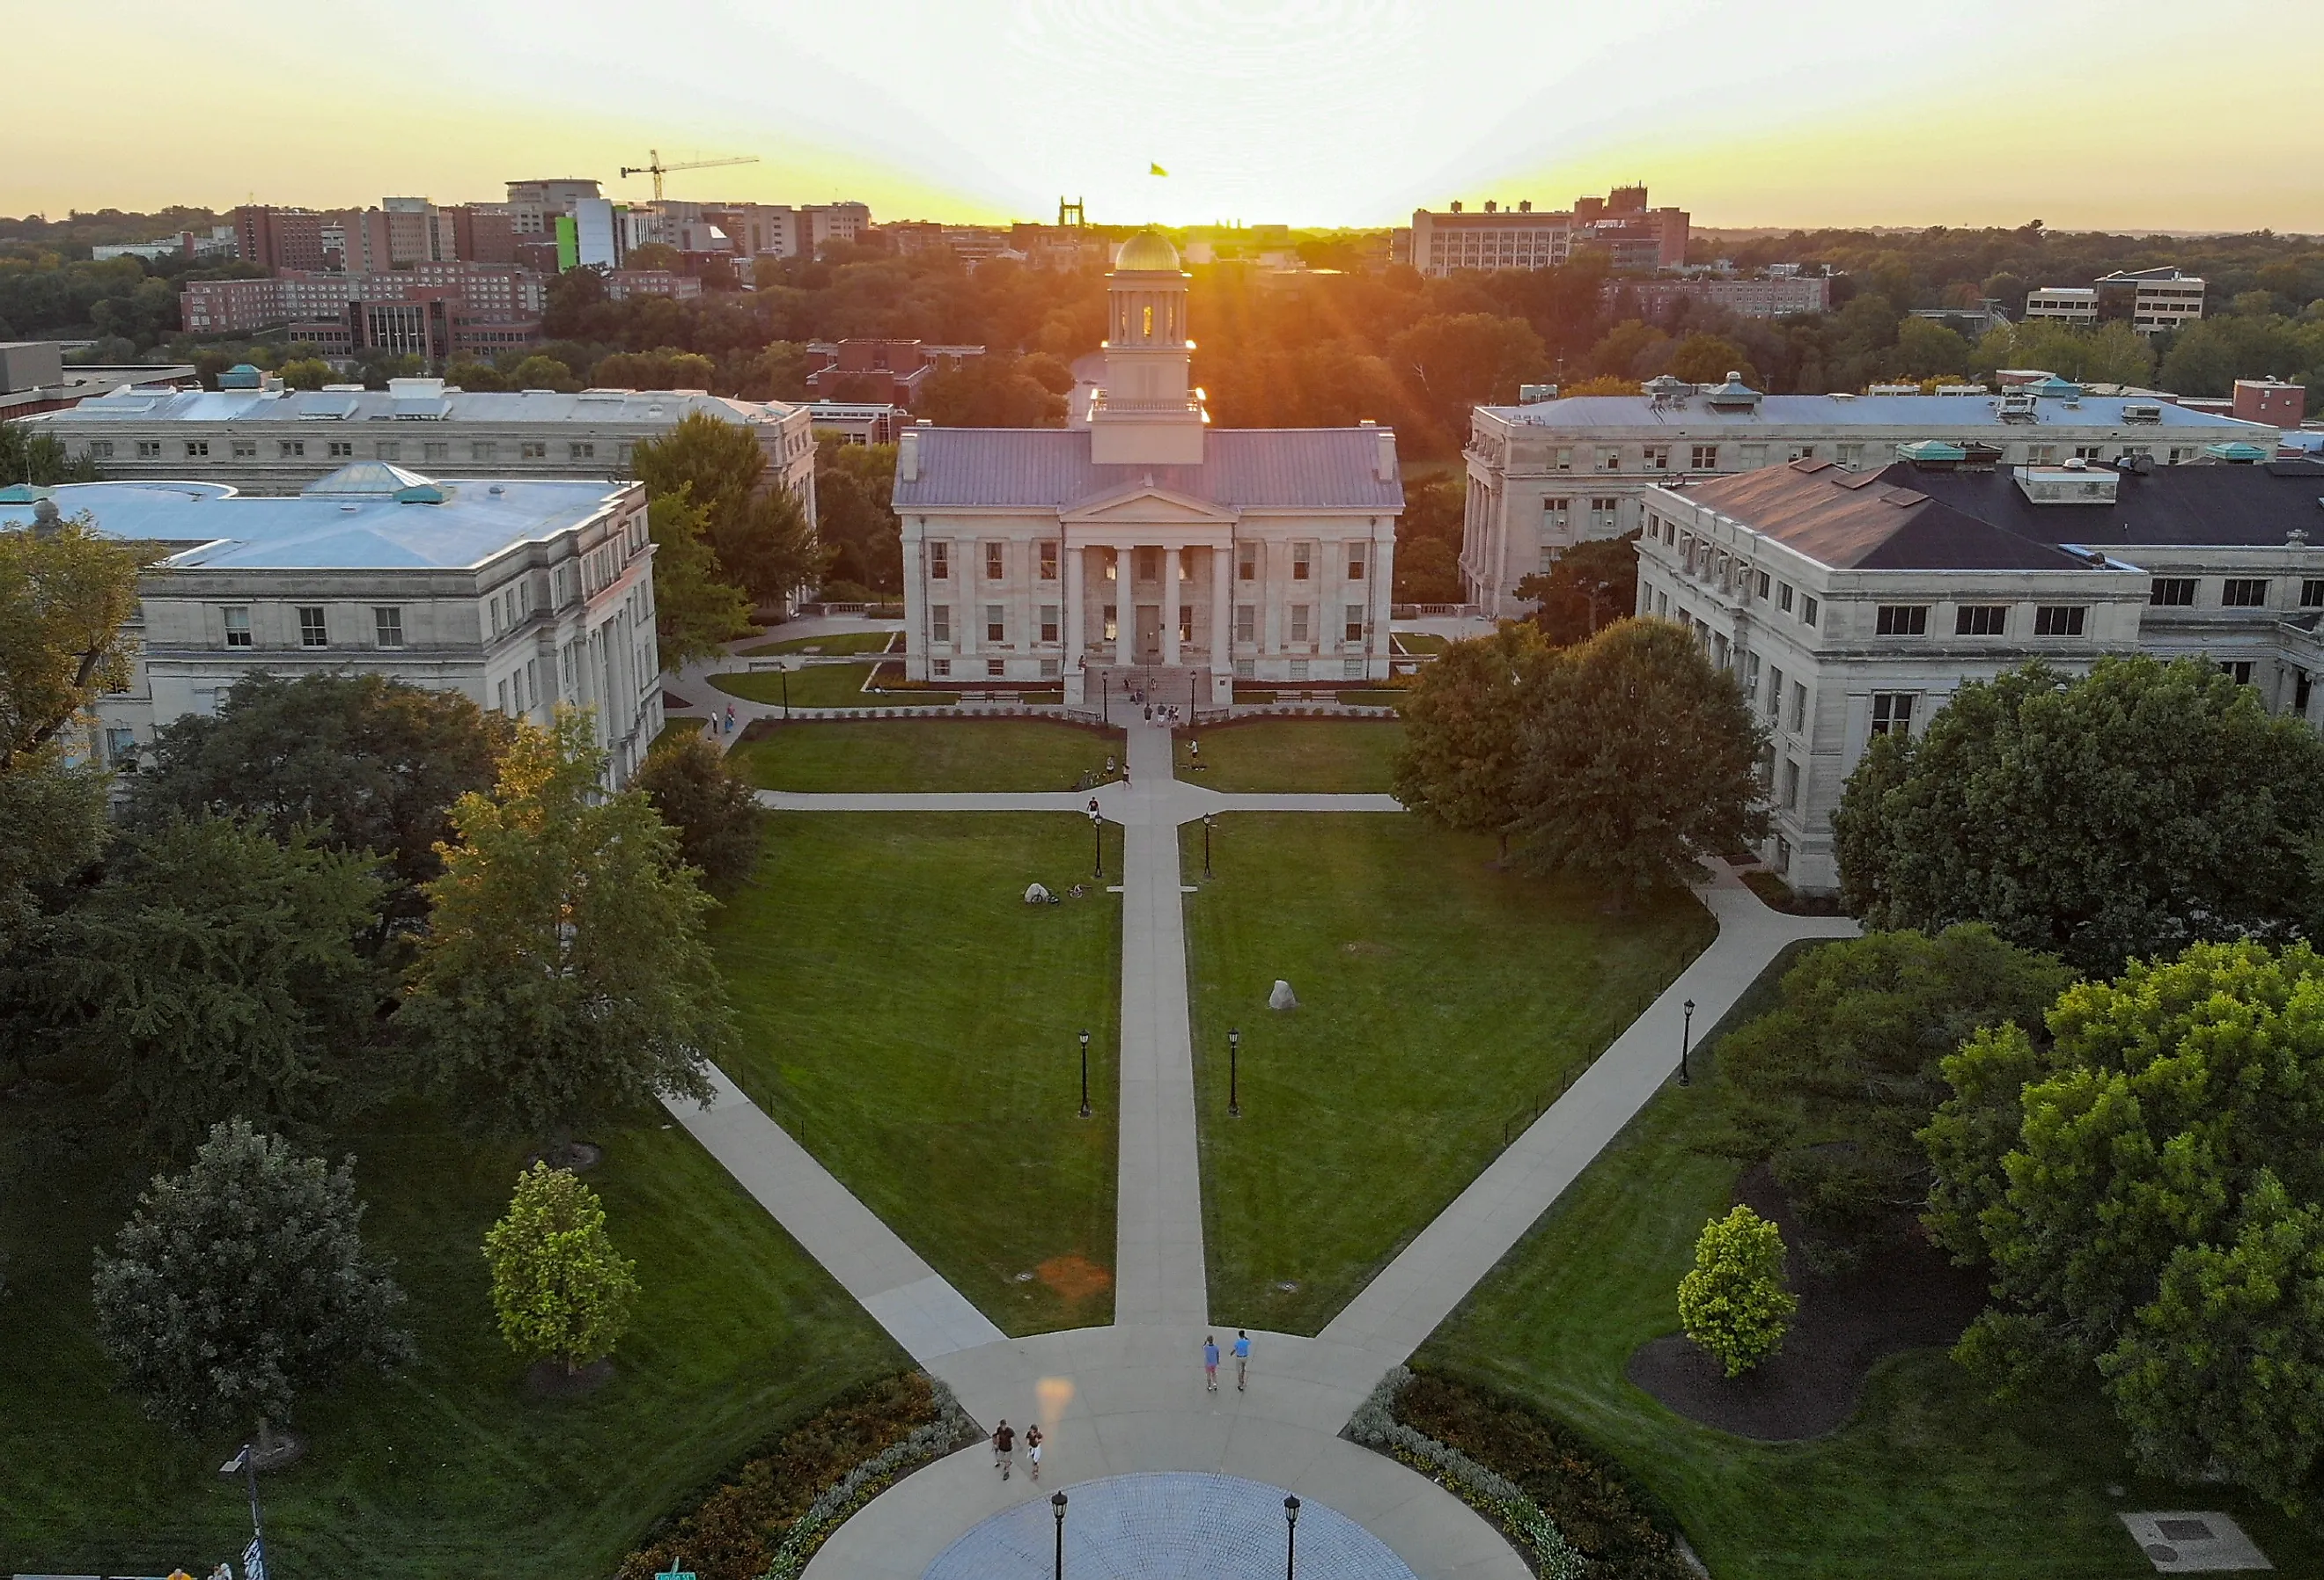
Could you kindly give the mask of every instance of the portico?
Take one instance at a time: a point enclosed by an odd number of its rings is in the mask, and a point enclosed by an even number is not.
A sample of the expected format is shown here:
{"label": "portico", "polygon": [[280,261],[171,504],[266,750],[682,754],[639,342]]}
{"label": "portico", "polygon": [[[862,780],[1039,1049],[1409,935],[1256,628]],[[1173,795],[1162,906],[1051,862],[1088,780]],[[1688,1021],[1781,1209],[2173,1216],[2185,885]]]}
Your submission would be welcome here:
{"label": "portico", "polygon": [[948,430],[918,423],[900,436],[894,505],[901,522],[907,608],[906,672],[914,679],[1061,682],[1068,703],[1083,703],[1089,670],[1109,667],[1192,669],[1205,679],[1213,705],[1228,703],[1234,681],[1355,680],[1387,677],[1395,522],[1404,504],[1392,431],[1367,421],[1351,429],[1213,430],[1186,377],[1193,343],[1184,337],[1185,279],[1167,242],[1149,232],[1125,244],[1109,283],[1108,383],[1093,396],[1088,430]]}

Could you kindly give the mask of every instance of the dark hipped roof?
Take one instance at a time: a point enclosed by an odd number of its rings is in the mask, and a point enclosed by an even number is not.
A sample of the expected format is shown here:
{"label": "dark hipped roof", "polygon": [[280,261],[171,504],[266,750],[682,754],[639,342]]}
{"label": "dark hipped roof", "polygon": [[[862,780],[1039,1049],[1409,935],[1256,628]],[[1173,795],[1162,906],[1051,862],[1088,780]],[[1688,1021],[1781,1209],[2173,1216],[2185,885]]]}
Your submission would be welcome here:
{"label": "dark hipped roof", "polygon": [[2179,466],[2116,474],[2115,504],[2034,504],[2009,470],[1925,469],[1899,462],[1877,472],[1849,472],[1824,461],[1805,461],[1716,479],[1686,488],[1686,494],[1833,568],[1939,569],[2038,569],[2078,568],[2086,562],[2057,546],[2261,546],[2283,544],[2294,530],[2324,542],[2324,464],[2281,460],[2260,466]]}
{"label": "dark hipped roof", "polygon": [[918,476],[915,481],[897,480],[893,507],[1061,509],[1145,484],[1234,509],[1337,509],[1397,512],[1405,503],[1401,481],[1377,478],[1379,429],[1212,430],[1204,437],[1204,463],[1199,467],[1100,466],[1090,462],[1088,430],[930,428],[918,429]]}
{"label": "dark hipped roof", "polygon": [[1848,569],[2072,569],[2086,562],[2048,543],[2031,541],[1932,498],[1917,486],[1924,476],[1902,464],[1875,472],[1850,472],[1826,461],[1803,461],[1724,476],[1687,488],[1687,495],[1831,568]]}

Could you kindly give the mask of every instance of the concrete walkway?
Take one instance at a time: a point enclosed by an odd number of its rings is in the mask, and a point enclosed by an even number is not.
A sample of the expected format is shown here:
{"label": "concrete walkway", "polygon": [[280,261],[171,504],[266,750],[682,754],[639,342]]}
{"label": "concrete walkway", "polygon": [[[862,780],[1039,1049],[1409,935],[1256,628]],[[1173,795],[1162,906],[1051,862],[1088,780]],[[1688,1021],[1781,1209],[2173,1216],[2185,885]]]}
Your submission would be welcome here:
{"label": "concrete walkway", "polygon": [[[980,1424],[1041,1422],[1048,1439],[1045,1483],[998,1480],[981,1445],[906,1478],[846,1522],[816,1556],[807,1580],[918,1580],[954,1540],[988,1517],[1076,1482],[1145,1471],[1217,1472],[1277,1485],[1346,1514],[1382,1538],[1422,1580],[1526,1580],[1527,1566],[1494,1529],[1456,1497],[1400,1464],[1339,1438],[1338,1432],[1384,1372],[1416,1348],[1671,1076],[1678,1065],[1682,1003],[1694,1000],[1695,1030],[1707,1032],[1793,939],[1851,936],[1854,923],[1775,914],[1723,870],[1700,892],[1720,926],[1712,943],[1582,1077],[1314,1338],[1257,1332],[1251,1387],[1205,1391],[1198,1351],[1209,1326],[1177,829],[1211,812],[1398,812],[1391,797],[1222,793],[1173,779],[1171,735],[1122,705],[1132,789],[1111,783],[1094,792],[1102,816],[1124,827],[1116,1317],[1113,1326],[1006,1338],[721,1076],[718,1104],[678,1117],[922,1364],[945,1380]],[[1085,812],[1089,793],[861,795],[761,792],[763,804],[789,810],[908,812]]]}

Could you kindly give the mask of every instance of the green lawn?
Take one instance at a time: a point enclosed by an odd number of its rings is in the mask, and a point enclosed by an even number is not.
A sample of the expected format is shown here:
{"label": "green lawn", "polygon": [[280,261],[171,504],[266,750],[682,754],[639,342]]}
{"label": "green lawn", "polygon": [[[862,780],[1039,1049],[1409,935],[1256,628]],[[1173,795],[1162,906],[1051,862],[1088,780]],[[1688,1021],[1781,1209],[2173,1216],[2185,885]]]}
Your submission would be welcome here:
{"label": "green lawn", "polygon": [[737,770],[762,788],[809,791],[1034,791],[1074,789],[1084,775],[1100,773],[1109,754],[1119,762],[1125,748],[1120,735],[1053,721],[999,718],[959,718],[796,723],[773,726],[759,738],[736,744],[729,754]]}
{"label": "green lawn", "polygon": [[[2115,1518],[2116,1510],[2229,1509],[2283,1573],[2324,1574],[2324,1543],[2235,1493],[2142,1481],[2130,1473],[2119,1435],[2094,1389],[2071,1388],[2007,1409],[1990,1402],[1941,1350],[1896,1355],[1876,1370],[1858,1417],[1829,1436],[1796,1446],[1761,1445],[1700,1427],[1666,1410],[1624,1379],[1623,1365],[1638,1344],[1677,1328],[1674,1291],[1703,1220],[1729,1206],[1736,1167],[1701,1150],[1716,1111],[1716,1035],[1696,1055],[1692,1089],[1666,1086],[1433,1338],[1418,1357],[1525,1397],[1574,1426],[1618,1458],[1675,1513],[1720,1580],[1846,1580],[1894,1575],[1921,1580],[2150,1576],[2153,1571]],[[1760,983],[1767,990],[1790,962],[1779,961]]]}
{"label": "green lawn", "polygon": [[[1609,1043],[1711,937],[1712,922],[1697,902],[1681,896],[1624,919],[1601,915],[1593,897],[1554,882],[1490,869],[1491,841],[1445,833],[1407,815],[1233,814],[1221,818],[1214,836],[1214,880],[1186,901],[1212,1307],[1222,1321],[1312,1334],[1499,1151],[1504,1121]],[[1240,1119],[1227,1116],[1229,1029],[1241,1029]],[[1302,1007],[1278,1015],[1265,1002],[1275,978],[1290,981]],[[1190,828],[1182,841],[1189,882],[1201,881],[1202,830]]]}
{"label": "green lawn", "polygon": [[957,700],[951,693],[936,690],[863,691],[862,688],[876,666],[869,664],[815,665],[788,673],[767,671],[717,674],[709,678],[717,688],[732,696],[765,704],[788,703],[797,707],[859,707],[951,706]]}
{"label": "green lawn", "polygon": [[1440,654],[1449,646],[1449,638],[1435,633],[1398,632],[1394,633],[1392,640],[1397,650],[1406,654]]}
{"label": "green lawn", "polygon": [[[1021,903],[1025,885],[1038,880],[1061,894],[1091,873],[1093,840],[1084,818],[1031,814],[775,814],[757,880],[715,919],[713,938],[737,1006],[743,1046],[728,1072],[895,1230],[1005,1330],[1020,1333],[1110,1321],[1115,1220],[1115,1023],[1118,1005],[1119,901],[1103,893],[1040,908]],[[1090,1030],[1093,1120],[1080,1120],[1076,1031]],[[1120,830],[1108,828],[1108,871],[1118,873]]]}
{"label": "green lawn", "polygon": [[1382,720],[1260,719],[1204,730],[1195,735],[1204,772],[1192,774],[1185,736],[1182,734],[1177,745],[1178,775],[1211,790],[1241,791],[1309,791],[1386,793],[1391,786],[1391,756],[1404,736],[1400,722]]}
{"label": "green lawn", "polygon": [[[613,1382],[590,1399],[557,1404],[531,1399],[493,1326],[479,1243],[506,1205],[522,1150],[458,1145],[438,1122],[417,1113],[364,1126],[321,1150],[356,1154],[367,1244],[394,1260],[422,1358],[396,1379],[366,1378],[302,1405],[295,1423],[313,1442],[309,1458],[263,1481],[270,1555],[287,1576],[604,1575],[670,1504],[760,1439],[811,1412],[844,1386],[908,1363],[862,1310],[680,1130],[603,1133],[607,1158],[587,1177],[604,1199],[613,1238],[637,1264],[642,1295]],[[34,1161],[24,1150],[44,1116],[20,1111],[5,1138],[21,1167],[0,1190],[0,1243],[10,1254],[8,1295],[0,1300],[0,1572],[161,1575],[180,1565],[195,1575],[239,1552],[249,1533],[242,1483],[216,1474],[236,1438],[186,1436],[145,1421],[130,1399],[107,1392],[114,1372],[95,1342],[89,1293],[92,1246],[110,1240],[152,1170],[97,1145],[51,1145]]]}
{"label": "green lawn", "polygon": [[753,657],[798,653],[848,654],[884,652],[899,633],[887,631],[864,631],[842,633],[814,637],[798,637],[764,643],[740,650],[742,656]]}

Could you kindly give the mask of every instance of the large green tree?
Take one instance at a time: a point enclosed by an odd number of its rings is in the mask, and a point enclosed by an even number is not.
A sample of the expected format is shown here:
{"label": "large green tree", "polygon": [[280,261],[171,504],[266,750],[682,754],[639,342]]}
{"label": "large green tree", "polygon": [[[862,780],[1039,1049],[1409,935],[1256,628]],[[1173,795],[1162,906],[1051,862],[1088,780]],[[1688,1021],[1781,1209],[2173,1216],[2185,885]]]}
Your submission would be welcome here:
{"label": "large green tree", "polygon": [[1720,1060],[1738,1157],[1767,1160],[1812,1239],[1802,1251],[1821,1260],[1843,1261],[1904,1234],[1928,1202],[1931,1164],[1917,1134],[1950,1094],[1941,1064],[1978,1028],[2011,1022],[2033,1031],[2073,974],[2054,958],[2014,947],[1977,924],[1961,924],[1932,937],[1912,931],[1879,932],[1818,947],[1785,973],[1775,1008],[1722,1039]]}
{"label": "large green tree", "polygon": [[606,792],[590,715],[561,708],[549,731],[520,725],[492,795],[467,794],[452,809],[458,842],[444,849],[445,872],[426,889],[434,909],[399,1019],[432,1081],[470,1121],[491,1129],[569,1142],[578,1126],[634,1119],[662,1096],[707,1097],[706,1063],[731,1038],[731,1017],[703,929],[710,901],[681,859],[679,840],[640,790]]}
{"label": "large green tree", "polygon": [[0,423],[0,486],[22,484],[38,486],[97,481],[100,473],[95,460],[69,457],[63,442],[53,434],[42,433],[20,422]]}
{"label": "large green tree", "polygon": [[652,498],[648,510],[649,531],[657,549],[652,568],[658,663],[664,671],[675,670],[693,659],[720,656],[726,642],[752,633],[750,601],[742,590],[719,577],[716,556],[707,540],[708,512],[695,505],[686,490]]}
{"label": "large green tree", "polygon": [[1471,408],[1479,403],[1515,402],[1520,383],[1543,379],[1549,365],[1542,337],[1526,319],[1487,312],[1468,312],[1425,317],[1388,339],[1385,350],[1391,367],[1408,383],[1427,418],[1443,434],[1456,442],[1466,436]]}
{"label": "large green tree", "polygon": [[492,1299],[503,1338],[524,1360],[558,1360],[568,1374],[609,1354],[627,1329],[638,1289],[634,1262],[620,1256],[606,1231],[604,1209],[595,1194],[572,1172],[538,1162],[519,1178],[507,1214],[487,1232],[483,1250],[492,1275]]}
{"label": "large green tree", "polygon": [[2304,943],[2281,952],[2246,941],[2197,944],[2171,962],[2132,961],[2119,979],[2070,987],[2049,1016],[2046,1043],[2015,1022],[1978,1031],[1942,1067],[1952,1091],[1924,1132],[1936,1178],[1928,1221],[1932,1233],[1960,1259],[1990,1266],[1994,1302],[1961,1343],[1960,1356],[2000,1389],[2093,1367],[2149,1471],[2184,1477],[2218,1470],[2287,1507],[2312,1506],[2324,1437],[2324,962]]}
{"label": "large green tree", "polygon": [[169,1146],[198,1138],[211,1123],[235,1113],[281,1122],[316,1121],[370,1095],[364,1052],[384,997],[384,984],[357,945],[372,926],[380,884],[367,854],[330,851],[302,827],[281,844],[254,821],[224,817],[174,820],[124,840],[100,884],[59,919],[35,974],[48,1013],[66,1044],[113,1076],[111,1098],[153,1141]]}
{"label": "large green tree", "polygon": [[852,445],[828,434],[818,441],[816,487],[818,538],[834,555],[829,574],[875,593],[901,593],[900,522],[890,503],[893,493],[896,446]]}
{"label": "large green tree", "polygon": [[1496,835],[1505,860],[1511,829],[1518,812],[1519,735],[1526,690],[1538,678],[1548,655],[1537,626],[1508,621],[1492,635],[1451,643],[1437,659],[1422,669],[1403,708],[1406,733],[1394,762],[1393,792],[1406,807],[1452,829]]}
{"label": "large green tree", "polygon": [[1632,612],[1637,603],[1637,531],[1618,538],[1583,541],[1564,550],[1548,572],[1531,574],[1520,579],[1516,589],[1519,596],[1534,600],[1538,605],[1533,619],[1553,646],[1566,646],[1590,639],[1603,626]]}
{"label": "large green tree", "polygon": [[1066,400],[1044,383],[1041,376],[1056,359],[1044,356],[1041,364],[1028,367],[1030,358],[1018,359],[991,354],[964,360],[958,367],[931,375],[915,399],[914,410],[939,426],[1027,428],[1064,426],[1066,415]]}
{"label": "large green tree", "polygon": [[359,1369],[386,1371],[414,1357],[413,1344],[395,1319],[405,1298],[385,1268],[364,1253],[351,1157],[335,1170],[238,1120],[216,1126],[186,1173],[155,1178],[108,1254],[97,1254],[94,1288],[99,1338],[151,1416],[189,1429],[217,1429],[245,1422],[254,1424],[262,1448],[272,1446],[272,1428],[291,1418],[298,1397]]}
{"label": "large green tree", "polygon": [[1732,676],[1717,668],[1691,633],[1668,621],[1632,618],[1617,622],[1586,642],[1554,654],[1526,690],[1519,735],[1514,825],[1527,864],[1574,873],[1607,889],[1620,902],[1696,874],[1699,857],[1747,846],[1764,835],[1767,818],[1757,769],[1764,732]]}
{"label": "large green tree", "polygon": [[819,574],[822,559],[803,509],[779,480],[766,478],[767,460],[753,430],[697,412],[689,414],[665,434],[634,447],[632,466],[654,499],[685,496],[706,513],[707,538],[716,556],[719,579],[763,603],[778,603]]}
{"label": "large green tree", "polygon": [[731,771],[718,749],[696,734],[657,744],[640,771],[636,781],[664,822],[678,832],[682,860],[703,874],[704,882],[715,892],[730,892],[748,880],[757,864],[764,821],[753,787]]}
{"label": "large green tree", "polygon": [[393,927],[415,926],[426,910],[418,887],[442,871],[436,847],[449,831],[448,808],[462,794],[492,785],[496,758],[511,736],[508,720],[480,708],[461,692],[425,688],[376,675],[329,671],[292,679],[252,670],[222,697],[216,716],[185,715],[156,734],[152,767],[132,781],[126,817],[133,827],[153,828],[214,811],[257,819],[279,839],[306,827],[333,850],[372,853],[388,863],[395,883],[381,896],[386,919]]}
{"label": "large green tree", "polygon": [[1937,930],[1960,920],[1983,920],[2006,940],[2058,954],[2087,972],[2113,972],[2129,956],[2172,954],[2191,939],[2276,935],[2314,919],[2323,893],[2310,853],[2324,811],[2324,744],[2298,719],[2268,716],[2255,693],[2197,658],[2167,663],[2139,657],[2103,659],[2080,680],[2037,663],[1962,687],[1919,737],[1877,736],[1849,781],[1832,819],[1845,901],[1871,928]]}

